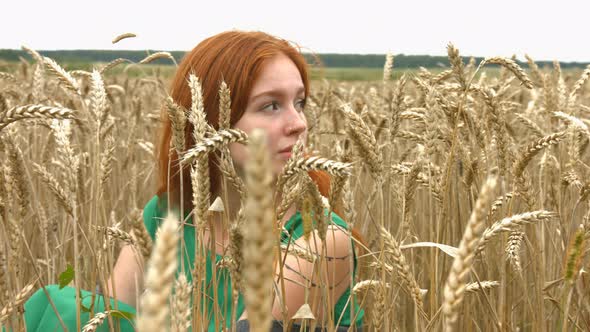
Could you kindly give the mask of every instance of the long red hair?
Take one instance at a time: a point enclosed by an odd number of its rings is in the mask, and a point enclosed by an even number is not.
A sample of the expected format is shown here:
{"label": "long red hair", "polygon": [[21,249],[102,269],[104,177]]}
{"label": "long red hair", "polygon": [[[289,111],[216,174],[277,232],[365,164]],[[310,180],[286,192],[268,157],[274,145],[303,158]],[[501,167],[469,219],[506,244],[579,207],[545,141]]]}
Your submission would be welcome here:
{"label": "long red hair", "polygon": [[[281,53],[291,59],[299,71],[305,90],[305,97],[309,95],[309,82],[307,64],[299,50],[287,41],[262,32],[227,31],[210,37],[201,42],[183,58],[172,81],[170,94],[174,102],[188,109],[191,105],[191,93],[187,82],[189,75],[193,74],[200,79],[202,85],[203,103],[207,121],[217,130],[219,126],[219,103],[218,90],[221,82],[225,81],[230,90],[231,108],[230,125],[234,125],[243,115],[253,85],[266,61]],[[158,185],[157,194],[169,193],[172,205],[178,206],[180,201],[180,170],[176,151],[170,149],[172,128],[167,112],[163,108],[161,116],[162,126],[158,150]],[[217,159],[215,154],[211,154],[209,159],[210,185],[211,192],[218,192],[221,181],[221,174],[216,164]],[[310,172],[310,176],[317,184],[322,195],[329,196],[330,178],[325,172]],[[183,200],[187,209],[192,209],[192,187],[186,184],[183,188]],[[191,134],[193,126],[188,122],[185,129],[185,139],[187,148],[193,146],[195,142]],[[186,166],[182,171],[186,183],[190,177],[190,169]],[[360,234],[353,229],[354,237],[361,240]]]}

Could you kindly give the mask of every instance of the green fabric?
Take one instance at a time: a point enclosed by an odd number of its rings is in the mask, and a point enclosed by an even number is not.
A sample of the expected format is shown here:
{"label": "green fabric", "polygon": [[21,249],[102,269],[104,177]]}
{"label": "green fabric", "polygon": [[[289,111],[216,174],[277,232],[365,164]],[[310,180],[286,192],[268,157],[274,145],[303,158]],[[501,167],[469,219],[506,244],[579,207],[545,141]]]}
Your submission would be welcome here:
{"label": "green fabric", "polygon": [[[38,289],[27,301],[24,306],[26,327],[28,332],[37,332],[64,331],[48,298],[43,289]],[[68,331],[76,331],[76,290],[72,287],[65,287],[60,290],[58,285],[48,285],[45,289],[64,323]],[[133,323],[126,319],[114,318],[114,324],[120,324],[121,332],[134,332]],[[91,308],[92,302],[92,293],[81,289],[81,303],[83,307]],[[105,301],[103,296],[95,296],[93,311],[96,313],[105,311]],[[135,313],[135,309],[127,304],[117,301],[117,310],[128,313]],[[81,310],[81,321],[82,327],[87,323],[90,317],[88,312]],[[108,325],[105,321],[96,331],[103,332],[109,331]],[[111,299],[110,302],[111,309],[114,309],[115,301]]]}
{"label": "green fabric", "polygon": [[[224,325],[229,328],[231,326],[232,310],[233,307],[232,298],[231,280],[228,268],[213,269],[211,252],[207,250],[205,266],[206,270],[205,274],[206,278],[205,286],[207,295],[206,306],[201,301],[201,308],[206,308],[206,315],[209,322],[208,331],[216,331],[215,327],[216,325],[214,312],[223,313],[216,318],[220,321],[216,322],[220,327]],[[192,276],[191,271],[194,265],[195,253],[195,229],[188,219],[188,212],[183,216],[187,222],[183,228],[184,235],[182,245],[182,252],[178,253],[179,265],[177,274],[184,273],[188,281],[192,283]],[[167,208],[166,202],[160,202],[157,194],[146,204],[143,214],[144,222],[147,230],[153,240],[155,240],[156,232],[166,214]],[[236,318],[237,320],[244,311],[243,296],[239,293],[237,305]],[[213,289],[214,284],[212,281],[214,271],[218,280],[217,285],[217,290]],[[215,255],[215,263],[219,262],[223,257],[219,255]],[[184,264],[180,264],[181,256],[184,252]],[[217,295],[217,302],[213,301]],[[163,201],[167,197],[164,194]]]}
{"label": "green fabric", "polygon": [[[27,331],[64,331],[49,300],[54,304],[62,320],[69,331],[76,331],[75,288],[67,287],[60,290],[57,285],[50,285],[45,287],[47,294],[41,288],[24,304]],[[206,261],[206,280],[205,284],[207,295],[206,306],[201,301],[201,308],[205,307],[210,323],[207,331],[215,331],[216,324],[213,312],[222,313],[217,324],[221,326],[231,327],[231,323],[233,304],[231,300],[232,289],[230,276],[228,268],[213,269],[211,253],[207,250]],[[191,223],[187,220],[188,214],[184,214],[187,222],[183,228],[183,250],[179,254],[179,261],[183,258],[184,264],[180,264],[176,274],[185,273],[188,280],[192,282],[191,270],[194,265],[195,241],[195,230]],[[337,322],[340,318],[340,326],[350,326],[351,322],[350,311],[350,303],[353,302],[357,326],[360,326],[364,313],[357,304],[356,300],[350,301],[351,288],[349,287],[334,306],[334,317]],[[151,237],[155,239],[156,231],[165,215],[166,207],[166,202],[159,202],[158,196],[154,196],[146,205],[143,212],[144,223]],[[291,236],[291,242],[303,236],[303,225],[301,216],[298,211],[285,225],[286,232],[282,234],[281,243],[286,244]],[[134,332],[133,324],[128,320],[114,318],[115,324],[119,324],[122,332]],[[122,302],[110,299],[111,309],[117,305],[118,310],[135,314],[134,308]],[[105,311],[105,305],[103,296],[96,296],[94,301],[93,312],[97,313]],[[92,293],[81,289],[82,303],[84,307],[91,308]],[[238,319],[244,311],[243,295],[239,293],[235,317]],[[346,224],[338,215],[332,214],[332,223],[345,228]],[[81,325],[85,325],[89,319],[89,313],[81,311]],[[218,280],[216,291],[212,287],[212,281],[214,271]],[[108,324],[104,323],[96,331],[108,331]],[[215,260],[216,264],[222,257],[216,254]],[[356,271],[356,256],[353,264]],[[213,301],[217,294],[217,302]]]}
{"label": "green fabric", "polygon": [[[218,273],[217,293],[218,299],[216,304],[218,308],[225,308],[225,310],[215,310],[221,312],[227,328],[231,326],[231,312],[232,308],[231,297],[231,279],[227,268],[215,269]],[[164,195],[161,203],[157,195],[153,197],[144,208],[144,223],[151,237],[155,239],[156,232],[165,215],[167,209]],[[187,223],[184,227],[184,248],[185,255],[184,259],[185,271],[191,271],[194,262],[195,234],[195,229],[187,218],[189,213],[184,216]],[[338,300],[334,307],[334,321],[340,320],[340,326],[351,326],[350,298],[351,288],[349,287]],[[281,243],[286,245],[289,241],[289,236],[293,242],[303,235],[303,221],[300,213],[296,212],[287,222],[284,227],[286,231],[281,235]],[[214,309],[214,292],[211,281],[212,275],[211,253],[207,250],[206,273],[206,283],[208,290],[207,310],[210,321],[208,331],[215,331],[215,323],[211,314]],[[361,325],[364,312],[360,307],[355,299],[354,304],[357,327]],[[243,296],[240,292],[238,298],[236,319],[240,317],[244,310]],[[332,213],[332,223],[344,228],[349,227],[339,216]],[[223,256],[215,254],[217,263]],[[187,279],[191,280],[191,272],[186,272]],[[356,271],[356,257],[354,257],[354,267]],[[180,263],[177,273],[181,273]]]}

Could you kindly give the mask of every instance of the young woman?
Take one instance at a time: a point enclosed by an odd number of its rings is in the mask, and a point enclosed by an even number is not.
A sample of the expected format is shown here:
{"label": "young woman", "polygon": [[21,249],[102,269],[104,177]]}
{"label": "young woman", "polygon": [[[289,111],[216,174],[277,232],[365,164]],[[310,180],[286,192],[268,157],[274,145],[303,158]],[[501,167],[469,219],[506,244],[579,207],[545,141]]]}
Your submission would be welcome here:
{"label": "young woman", "polygon": [[[197,76],[202,84],[203,104],[207,121],[215,130],[219,129],[219,86],[225,81],[231,92],[230,126],[248,133],[258,127],[266,133],[274,175],[278,175],[290,157],[292,149],[300,136],[306,137],[307,123],[303,112],[310,88],[305,59],[298,50],[286,41],[261,32],[230,31],[213,36],[203,41],[184,57],[172,82],[170,95],[175,103],[189,109],[191,105],[191,91],[188,84],[189,75]],[[276,271],[278,276],[281,272],[286,286],[275,302],[271,312],[275,320],[282,321],[284,312],[280,301],[285,301],[288,319],[292,317],[303,304],[317,302],[317,298],[328,295],[333,306],[331,316],[341,326],[360,325],[363,314],[351,293],[351,274],[355,274],[356,260],[353,242],[348,235],[346,223],[334,213],[325,243],[326,262],[321,268],[324,272],[327,293],[320,294],[319,280],[311,263],[288,254],[282,271]],[[143,215],[146,228],[153,239],[161,221],[172,208],[179,211],[181,199],[185,217],[190,216],[192,197],[189,167],[180,168],[177,161],[179,157],[171,147],[172,125],[164,110],[162,134],[159,145],[159,188],[156,195],[146,204]],[[213,255],[207,255],[204,310],[207,314],[208,327],[193,327],[193,331],[206,329],[213,331],[223,326],[230,327],[234,316],[243,324],[248,316],[240,293],[234,309],[229,269],[217,267],[211,259]],[[124,247],[119,256],[106,294],[115,294],[124,308],[133,310],[137,306],[138,290],[143,288],[143,271],[135,251],[130,247]],[[228,186],[226,194],[221,191],[221,176],[215,156],[211,154],[209,161],[211,197],[226,197],[225,208],[230,218],[235,220],[240,204],[240,196],[232,186]],[[291,241],[293,246],[308,247],[302,236],[302,217],[293,204],[282,219],[283,226],[291,235],[280,240],[284,243]],[[185,273],[189,281],[193,279],[190,271],[194,268],[195,228],[189,217],[183,229],[184,252],[183,265],[179,264],[178,273]],[[213,235],[217,242],[210,250],[215,252],[216,262],[221,259],[229,244],[228,230],[222,222],[211,220],[203,235],[206,244]],[[248,149],[242,145],[233,142],[230,146],[230,154],[238,174],[241,174],[248,157]],[[329,191],[329,176],[322,172],[311,172],[311,177],[325,197]],[[319,323],[329,315],[317,304],[311,310]],[[185,141],[187,147],[193,146],[192,126],[187,122]],[[59,325],[50,309],[43,314],[48,323]],[[319,245],[311,247],[318,255],[322,249]],[[38,292],[31,300],[47,297]],[[214,269],[217,281],[213,284]],[[181,192],[181,176],[184,184]],[[99,304],[95,311],[101,310]]]}

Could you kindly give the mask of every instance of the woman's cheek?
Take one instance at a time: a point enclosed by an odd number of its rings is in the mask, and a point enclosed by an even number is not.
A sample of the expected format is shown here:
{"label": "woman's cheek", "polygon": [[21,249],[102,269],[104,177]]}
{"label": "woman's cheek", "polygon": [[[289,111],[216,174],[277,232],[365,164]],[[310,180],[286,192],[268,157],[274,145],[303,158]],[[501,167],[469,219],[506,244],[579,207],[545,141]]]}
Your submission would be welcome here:
{"label": "woman's cheek", "polygon": [[234,163],[237,166],[243,167],[247,159],[248,154],[246,146],[243,145],[238,143],[231,143],[229,147],[230,153],[230,155]]}

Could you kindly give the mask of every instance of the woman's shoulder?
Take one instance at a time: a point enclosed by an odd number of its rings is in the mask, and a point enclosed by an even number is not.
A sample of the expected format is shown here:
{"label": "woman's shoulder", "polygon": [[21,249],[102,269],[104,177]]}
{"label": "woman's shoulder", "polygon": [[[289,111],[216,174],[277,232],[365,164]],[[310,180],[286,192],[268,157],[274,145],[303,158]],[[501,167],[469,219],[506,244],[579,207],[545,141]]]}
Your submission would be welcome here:
{"label": "woman's shoulder", "polygon": [[[303,235],[303,219],[300,211],[297,211],[287,222],[284,227],[282,239],[284,242],[291,235],[292,240],[296,240]],[[336,231],[341,231],[347,234],[347,230],[350,228],[347,222],[334,211],[330,212],[329,209],[324,209],[324,217],[330,217],[330,223],[329,227]],[[314,224],[318,224],[317,223],[314,219]]]}

